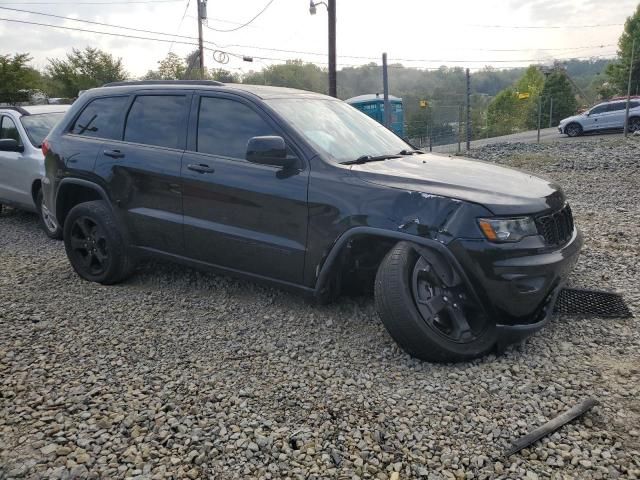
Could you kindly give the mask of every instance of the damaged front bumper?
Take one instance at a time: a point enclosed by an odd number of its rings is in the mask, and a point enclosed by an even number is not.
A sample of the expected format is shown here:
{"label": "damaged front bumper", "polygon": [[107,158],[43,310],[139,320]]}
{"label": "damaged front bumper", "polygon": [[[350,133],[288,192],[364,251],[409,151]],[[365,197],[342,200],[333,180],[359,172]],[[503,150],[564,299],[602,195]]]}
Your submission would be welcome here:
{"label": "damaged front bumper", "polygon": [[501,350],[508,345],[519,342],[541,329],[550,321],[557,298],[567,279],[577,262],[583,242],[582,234],[576,228],[571,238],[566,244],[555,247],[544,246],[541,237],[530,237],[514,244],[496,244],[485,241],[458,239],[448,246],[465,272],[486,312],[495,320],[498,334],[498,346]]}

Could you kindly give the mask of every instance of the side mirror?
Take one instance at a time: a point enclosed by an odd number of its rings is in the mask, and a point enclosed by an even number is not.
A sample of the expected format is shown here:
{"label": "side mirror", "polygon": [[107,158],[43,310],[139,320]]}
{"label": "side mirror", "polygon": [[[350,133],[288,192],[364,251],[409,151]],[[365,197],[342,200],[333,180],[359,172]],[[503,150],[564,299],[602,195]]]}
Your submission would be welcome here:
{"label": "side mirror", "polygon": [[0,151],[11,152],[24,152],[24,147],[18,143],[18,141],[14,139],[0,139]]}
{"label": "side mirror", "polygon": [[247,146],[246,159],[253,163],[268,165],[279,166],[284,168],[293,166],[295,159],[287,157],[287,150],[285,142],[283,138],[278,136],[260,136],[249,139]]}

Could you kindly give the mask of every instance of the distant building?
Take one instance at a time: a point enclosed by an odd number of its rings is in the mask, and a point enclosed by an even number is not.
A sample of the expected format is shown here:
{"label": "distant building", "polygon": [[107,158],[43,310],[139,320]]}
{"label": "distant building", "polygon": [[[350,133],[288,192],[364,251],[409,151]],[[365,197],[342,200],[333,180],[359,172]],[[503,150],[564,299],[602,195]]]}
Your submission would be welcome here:
{"label": "distant building", "polygon": [[[353,97],[345,101],[382,124],[384,124],[384,99],[383,95],[377,93],[375,94],[367,94]],[[404,137],[404,119],[402,98],[389,95],[389,102],[391,106],[391,122],[390,129],[400,137]]]}

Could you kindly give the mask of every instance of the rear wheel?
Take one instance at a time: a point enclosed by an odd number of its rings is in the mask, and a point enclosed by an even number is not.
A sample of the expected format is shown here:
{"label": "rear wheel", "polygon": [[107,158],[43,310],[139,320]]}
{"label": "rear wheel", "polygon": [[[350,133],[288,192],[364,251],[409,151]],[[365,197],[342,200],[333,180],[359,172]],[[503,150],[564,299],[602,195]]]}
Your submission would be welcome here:
{"label": "rear wheel", "polygon": [[92,201],[77,205],[70,211],[65,220],[64,229],[64,241],[66,253],[73,268],[83,279],[104,284],[112,284],[120,282],[130,275],[134,267],[133,259],[125,242],[123,233],[112,212],[104,201]]}
{"label": "rear wheel", "polygon": [[62,229],[57,223],[43,201],[43,193],[41,189],[37,192],[36,201],[36,205],[40,224],[46,235],[53,239],[61,239],[63,234]]}
{"label": "rear wheel", "polygon": [[496,345],[496,326],[469,297],[462,281],[454,285],[446,284],[441,273],[408,242],[399,242],[386,256],[379,268],[375,284],[375,296],[376,306],[383,323],[396,342],[411,355],[424,360],[442,362],[467,360],[486,354]]}
{"label": "rear wheel", "polygon": [[634,117],[630,119],[629,120],[629,124],[628,129],[630,133],[640,132],[640,117]]}
{"label": "rear wheel", "polygon": [[570,137],[575,137],[580,136],[583,132],[582,126],[577,123],[570,123],[565,129],[565,133]]}

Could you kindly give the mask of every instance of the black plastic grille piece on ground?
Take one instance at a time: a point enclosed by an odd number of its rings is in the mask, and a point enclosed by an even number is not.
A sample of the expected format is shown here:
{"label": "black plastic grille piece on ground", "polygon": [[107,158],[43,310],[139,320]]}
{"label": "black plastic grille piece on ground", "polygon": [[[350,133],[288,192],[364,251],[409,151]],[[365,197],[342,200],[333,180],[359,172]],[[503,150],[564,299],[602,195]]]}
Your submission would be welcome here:
{"label": "black plastic grille piece on ground", "polygon": [[554,310],[557,313],[571,315],[589,315],[610,318],[629,318],[634,317],[621,296],[615,293],[584,289],[563,288],[558,296]]}
{"label": "black plastic grille piece on ground", "polygon": [[570,239],[574,229],[574,225],[571,207],[567,203],[566,206],[561,210],[552,214],[538,217],[535,220],[539,233],[544,237],[545,241],[548,245],[556,245],[565,243]]}

